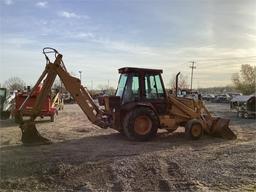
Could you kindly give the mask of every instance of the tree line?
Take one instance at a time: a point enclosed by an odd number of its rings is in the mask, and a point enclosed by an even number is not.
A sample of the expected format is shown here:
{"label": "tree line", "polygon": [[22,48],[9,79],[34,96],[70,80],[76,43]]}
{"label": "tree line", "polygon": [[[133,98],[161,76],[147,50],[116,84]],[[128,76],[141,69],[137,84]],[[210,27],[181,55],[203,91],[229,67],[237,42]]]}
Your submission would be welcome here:
{"label": "tree line", "polygon": [[[201,91],[206,92],[214,91],[223,92],[224,89],[226,92],[230,92],[236,90],[244,94],[245,95],[255,94],[256,90],[256,66],[253,66],[249,64],[244,64],[242,65],[241,66],[240,71],[232,75],[232,78],[233,86],[209,88],[200,89]],[[4,82],[3,86],[11,91],[18,90],[23,90],[26,85],[24,81],[21,78],[17,77],[12,77],[10,78]],[[189,84],[184,76],[181,74],[179,78],[179,88],[183,89],[187,89],[189,88]],[[169,84],[173,90],[174,89],[175,89],[176,84],[175,83],[175,75],[170,82]],[[55,83],[59,85],[60,85],[60,82]]]}

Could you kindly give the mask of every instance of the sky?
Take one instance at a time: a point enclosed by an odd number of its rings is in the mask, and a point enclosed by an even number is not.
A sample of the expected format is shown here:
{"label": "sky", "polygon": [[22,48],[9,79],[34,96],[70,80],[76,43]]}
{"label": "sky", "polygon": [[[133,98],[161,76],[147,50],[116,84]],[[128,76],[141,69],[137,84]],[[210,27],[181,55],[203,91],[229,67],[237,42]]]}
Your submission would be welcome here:
{"label": "sky", "polygon": [[256,0],[107,0],[0,0],[0,85],[4,83],[10,77],[20,77],[29,85],[33,85],[44,70],[45,62],[42,52],[43,47],[53,47],[63,54],[63,60],[69,72],[78,77],[80,76],[78,71],[82,71],[82,84],[90,88],[95,88],[108,84],[116,88],[119,76],[117,68],[126,67],[138,67],[163,69],[163,77],[167,88],[170,81],[176,73],[181,72],[190,85],[191,61],[195,61],[196,68],[194,72],[193,87],[197,88],[232,85],[231,77],[233,73],[239,72],[241,65],[246,64],[256,65]]}

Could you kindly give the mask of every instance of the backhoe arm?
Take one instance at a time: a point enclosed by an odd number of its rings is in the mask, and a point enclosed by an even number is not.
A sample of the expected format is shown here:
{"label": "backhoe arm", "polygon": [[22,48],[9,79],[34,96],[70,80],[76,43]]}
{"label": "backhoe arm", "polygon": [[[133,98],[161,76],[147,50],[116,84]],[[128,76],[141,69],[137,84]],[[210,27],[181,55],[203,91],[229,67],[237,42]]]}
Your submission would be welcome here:
{"label": "backhoe arm", "polygon": [[[93,100],[86,88],[81,85],[81,81],[77,78],[70,75],[65,69],[65,68],[61,67],[60,63],[53,63],[55,64],[50,64],[51,71],[55,71],[56,73],[60,78],[64,85],[66,89],[73,97],[77,103],[83,111],[87,116],[90,121],[94,124],[95,124],[105,129],[108,125],[107,121],[103,121],[106,119],[103,111],[100,110]],[[62,55],[58,54],[56,61],[58,57],[62,58]]]}
{"label": "backhoe arm", "polygon": [[[57,75],[59,76],[64,85],[66,89],[73,97],[77,103],[81,108],[88,118],[92,123],[101,127],[101,128],[105,128],[110,127],[108,117],[94,102],[92,98],[86,88],[81,85],[81,81],[77,78],[72,76],[68,73],[62,60],[62,55],[58,53],[55,49],[47,48],[51,50],[55,53],[56,59],[52,64],[46,54],[50,52],[44,52],[47,62],[46,67],[44,71],[33,88],[31,92],[25,100],[19,109],[17,114],[20,121],[20,127],[22,131],[22,142],[25,144],[47,144],[51,142],[40,135],[35,126],[34,120],[39,114],[42,108],[43,103],[49,94],[52,86]],[[26,103],[35,90],[43,80],[43,85],[41,90],[36,100],[36,102],[31,112],[29,121],[24,121],[22,117],[22,111]]]}

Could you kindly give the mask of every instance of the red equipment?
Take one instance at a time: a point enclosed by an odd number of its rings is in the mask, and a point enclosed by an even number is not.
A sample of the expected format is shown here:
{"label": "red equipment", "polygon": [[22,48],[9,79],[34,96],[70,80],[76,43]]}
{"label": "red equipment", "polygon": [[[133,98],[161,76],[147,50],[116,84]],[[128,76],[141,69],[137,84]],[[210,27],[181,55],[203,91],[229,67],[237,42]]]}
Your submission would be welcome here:
{"label": "red equipment", "polygon": [[[48,116],[51,118],[51,122],[54,122],[54,117],[57,112],[57,109],[54,107],[52,107],[51,97],[49,96],[48,96],[43,103],[43,105],[40,114],[38,115],[42,118],[46,116]],[[37,98],[41,91],[42,86],[40,84],[35,91],[31,95],[27,102],[25,104],[24,109],[22,112],[22,116],[30,116],[32,111],[32,109],[35,104]],[[27,92],[18,92],[17,94],[16,92],[15,101],[16,105],[15,106],[15,115],[16,113],[27,97],[29,93]]]}

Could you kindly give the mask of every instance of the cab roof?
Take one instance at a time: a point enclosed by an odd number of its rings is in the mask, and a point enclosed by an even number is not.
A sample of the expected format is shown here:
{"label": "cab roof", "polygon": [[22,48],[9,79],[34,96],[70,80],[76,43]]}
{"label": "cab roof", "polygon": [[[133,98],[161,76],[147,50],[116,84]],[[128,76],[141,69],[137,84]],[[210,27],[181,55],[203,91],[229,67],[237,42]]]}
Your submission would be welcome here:
{"label": "cab roof", "polygon": [[159,69],[155,69],[143,68],[127,67],[122,67],[124,68],[120,68],[119,71],[118,69],[119,73],[123,74],[128,73],[141,73],[145,74],[143,73],[150,74],[159,74],[163,72],[163,70]]}

